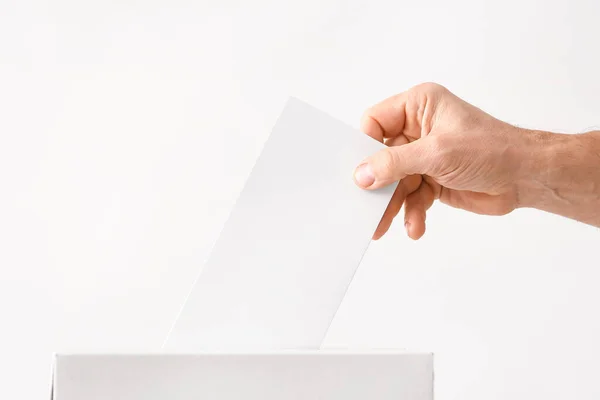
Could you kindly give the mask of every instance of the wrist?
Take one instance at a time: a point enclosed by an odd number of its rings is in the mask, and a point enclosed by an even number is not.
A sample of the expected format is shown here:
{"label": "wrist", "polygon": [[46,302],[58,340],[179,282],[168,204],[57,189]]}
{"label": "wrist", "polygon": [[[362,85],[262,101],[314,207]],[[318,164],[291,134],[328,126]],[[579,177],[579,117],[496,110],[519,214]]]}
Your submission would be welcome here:
{"label": "wrist", "polygon": [[519,166],[515,184],[516,185],[518,208],[536,208],[545,196],[548,177],[547,175],[549,166],[552,162],[552,148],[556,146],[556,139],[553,133],[540,131],[526,130],[521,130],[520,135],[522,141],[519,145],[517,151],[517,162]]}
{"label": "wrist", "polygon": [[519,151],[521,160],[517,183],[518,207],[525,208],[534,208],[551,212],[560,213],[563,209],[570,208],[577,204],[583,199],[589,199],[598,183],[593,171],[597,171],[600,166],[598,162],[598,132],[582,134],[561,134],[538,131],[524,131],[524,144]]}

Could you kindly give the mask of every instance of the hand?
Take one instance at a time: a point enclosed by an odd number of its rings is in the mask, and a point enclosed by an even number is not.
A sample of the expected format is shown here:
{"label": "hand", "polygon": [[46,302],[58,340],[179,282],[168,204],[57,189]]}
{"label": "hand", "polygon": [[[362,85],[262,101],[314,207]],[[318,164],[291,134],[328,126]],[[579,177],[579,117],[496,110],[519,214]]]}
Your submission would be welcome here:
{"label": "hand", "polygon": [[533,133],[513,126],[496,119],[462,100],[440,85],[425,83],[383,101],[365,112],[361,122],[361,128],[364,133],[390,146],[363,161],[355,171],[355,181],[361,188],[374,189],[401,181],[374,235],[376,240],[387,232],[393,220],[404,205],[406,231],[411,239],[419,239],[425,232],[426,212],[437,199],[450,206],[481,214],[494,215],[507,214],[519,206],[519,184],[525,159]]}

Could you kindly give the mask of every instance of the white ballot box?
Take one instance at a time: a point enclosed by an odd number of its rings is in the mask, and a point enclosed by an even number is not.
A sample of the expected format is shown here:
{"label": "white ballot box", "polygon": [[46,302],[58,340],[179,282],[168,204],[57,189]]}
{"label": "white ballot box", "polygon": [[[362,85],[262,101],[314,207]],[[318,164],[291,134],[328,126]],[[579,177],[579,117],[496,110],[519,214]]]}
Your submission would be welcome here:
{"label": "white ballot box", "polygon": [[67,355],[57,355],[54,363],[51,400],[277,400],[433,400],[433,358],[431,354],[394,351],[356,352],[318,350],[314,351],[254,353],[231,353],[115,355]]}

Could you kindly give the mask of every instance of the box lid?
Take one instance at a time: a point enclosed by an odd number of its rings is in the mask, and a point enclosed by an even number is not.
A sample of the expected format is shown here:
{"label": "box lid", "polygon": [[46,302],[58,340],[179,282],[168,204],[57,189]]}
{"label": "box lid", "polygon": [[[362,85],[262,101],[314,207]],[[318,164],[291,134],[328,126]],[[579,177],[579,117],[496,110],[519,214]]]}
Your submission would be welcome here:
{"label": "box lid", "polygon": [[371,399],[384,400],[433,400],[433,358],[431,354],[410,353],[396,351],[360,352],[318,351],[313,352],[168,354],[129,354],[115,355],[85,354],[57,355],[55,359],[51,400],[196,400],[200,399],[223,400],[306,400],[310,399],[347,400]]}

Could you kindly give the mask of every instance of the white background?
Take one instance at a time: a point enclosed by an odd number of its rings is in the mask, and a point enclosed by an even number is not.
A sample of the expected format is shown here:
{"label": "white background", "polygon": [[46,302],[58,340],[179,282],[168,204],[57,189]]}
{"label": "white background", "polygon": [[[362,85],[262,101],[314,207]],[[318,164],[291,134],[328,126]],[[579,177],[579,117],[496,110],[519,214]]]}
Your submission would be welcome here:
{"label": "white background", "polygon": [[[142,351],[158,349],[231,208],[287,96],[292,94],[356,126],[365,107],[422,81],[437,81],[495,116],[523,126],[568,132],[584,131],[600,123],[599,3],[595,1],[350,1],[150,1],[0,0],[0,349],[0,382],[4,399],[47,398],[51,356],[54,351]],[[338,347],[403,347],[436,352],[436,399],[597,399],[600,349],[598,246],[600,232],[594,228],[532,210],[520,210],[505,218],[479,217],[435,204],[429,216],[427,235],[418,243],[407,239],[399,223],[383,241],[372,244],[329,333],[326,345]]]}

